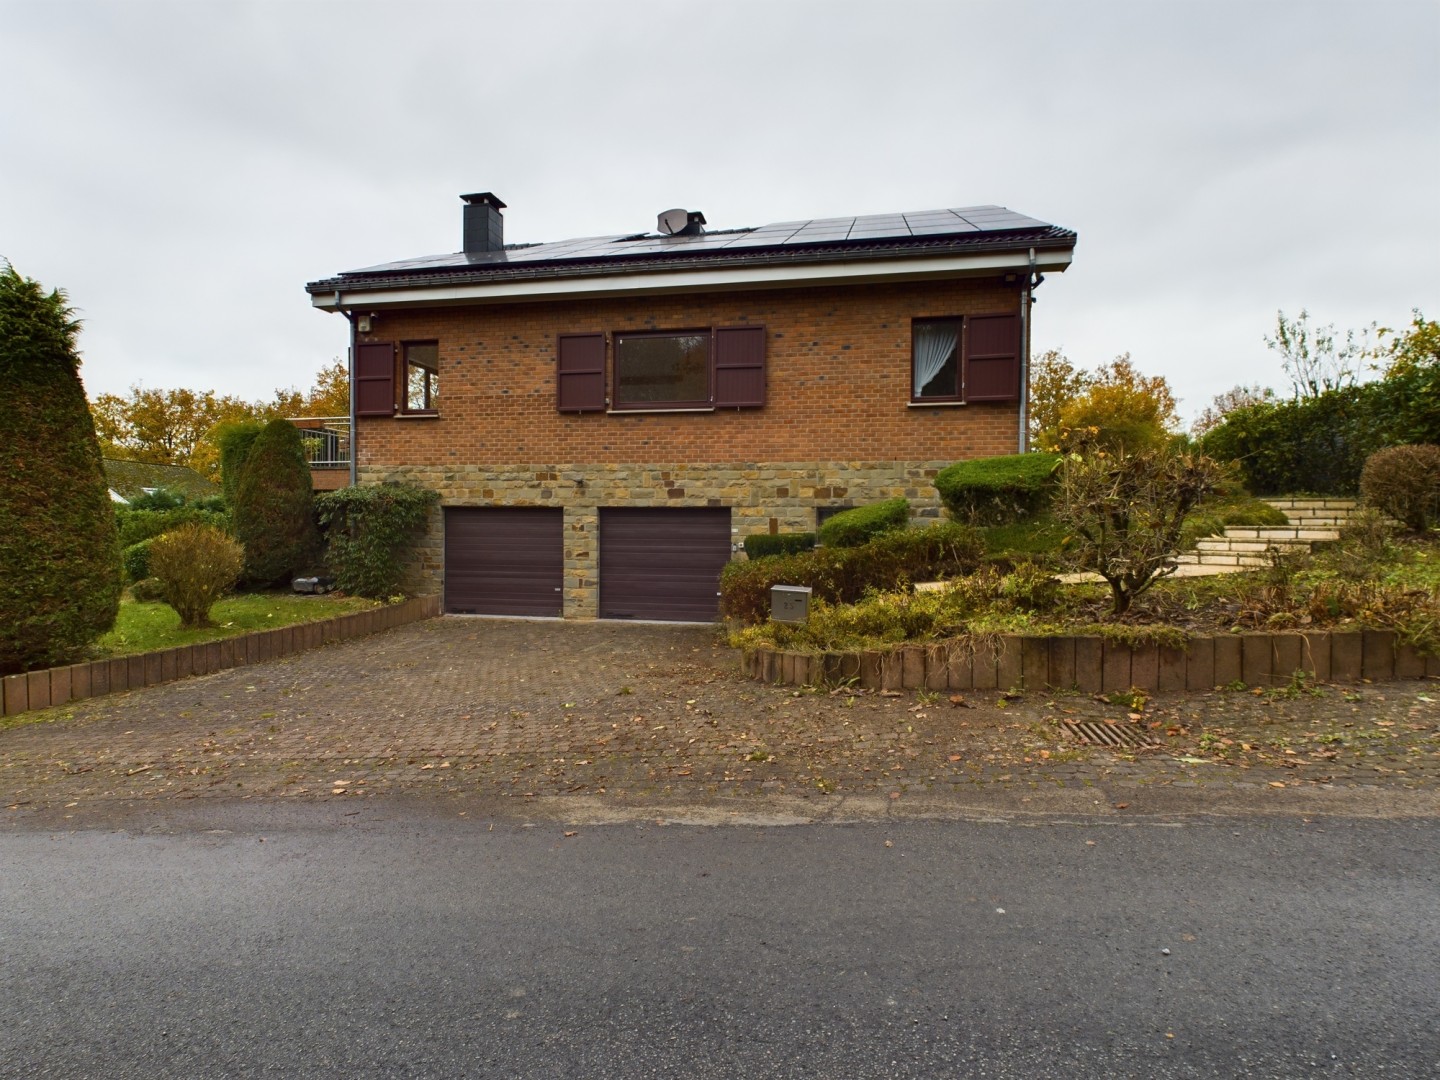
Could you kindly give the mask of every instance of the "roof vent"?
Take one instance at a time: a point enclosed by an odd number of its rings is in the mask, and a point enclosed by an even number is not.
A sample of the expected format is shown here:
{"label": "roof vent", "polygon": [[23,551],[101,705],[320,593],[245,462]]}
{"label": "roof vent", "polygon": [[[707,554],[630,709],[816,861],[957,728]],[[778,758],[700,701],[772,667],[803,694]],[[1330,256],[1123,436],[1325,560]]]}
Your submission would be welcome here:
{"label": "roof vent", "polygon": [[479,192],[460,196],[465,203],[463,214],[463,253],[474,254],[499,251],[504,249],[502,210],[507,206],[491,192]]}
{"label": "roof vent", "polygon": [[683,236],[701,235],[706,221],[705,216],[700,211],[688,211],[682,208],[666,210],[658,215],[657,229],[661,234]]}

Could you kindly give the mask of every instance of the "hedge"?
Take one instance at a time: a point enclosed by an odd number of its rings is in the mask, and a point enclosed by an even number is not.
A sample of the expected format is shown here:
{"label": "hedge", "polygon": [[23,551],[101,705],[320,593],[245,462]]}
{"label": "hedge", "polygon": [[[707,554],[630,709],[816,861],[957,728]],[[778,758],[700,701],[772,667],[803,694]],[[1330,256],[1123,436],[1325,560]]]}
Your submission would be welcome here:
{"label": "hedge", "polygon": [[1061,459],[1057,454],[1037,452],[978,459],[955,463],[940,471],[935,478],[935,485],[948,512],[953,519],[973,525],[1004,525],[1038,516],[1047,509],[1055,484],[1055,469]]}
{"label": "hedge", "polygon": [[801,533],[757,533],[745,537],[744,545],[747,556],[752,560],[768,556],[792,554],[812,550],[816,543],[816,534],[811,531]]}
{"label": "hedge", "polygon": [[913,582],[971,573],[984,562],[984,545],[978,533],[971,527],[954,523],[943,523],[930,527],[893,531],[860,546],[849,548],[826,547],[807,552],[727,564],[721,576],[721,616],[748,624],[762,622],[768,618],[771,586],[781,584],[811,587],[817,597],[831,603],[854,603],[870,589],[894,589]]}
{"label": "hedge", "polygon": [[834,515],[821,525],[818,532],[818,542],[828,547],[848,548],[864,544],[883,533],[906,527],[909,521],[909,502],[903,498],[896,498],[843,511]]}

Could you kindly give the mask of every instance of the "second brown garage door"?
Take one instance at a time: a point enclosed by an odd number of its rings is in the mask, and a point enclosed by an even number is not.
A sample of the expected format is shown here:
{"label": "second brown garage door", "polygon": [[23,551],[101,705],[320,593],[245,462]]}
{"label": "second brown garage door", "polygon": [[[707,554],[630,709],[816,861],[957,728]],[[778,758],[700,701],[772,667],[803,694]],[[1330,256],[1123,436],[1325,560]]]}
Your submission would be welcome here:
{"label": "second brown garage door", "polygon": [[561,509],[539,508],[450,507],[445,510],[445,612],[450,613],[560,617],[563,606],[563,517]]}
{"label": "second brown garage door", "polygon": [[731,557],[731,529],[729,508],[602,508],[599,512],[599,611],[601,618],[630,618],[672,621],[715,621],[718,617],[718,584],[720,572]]}

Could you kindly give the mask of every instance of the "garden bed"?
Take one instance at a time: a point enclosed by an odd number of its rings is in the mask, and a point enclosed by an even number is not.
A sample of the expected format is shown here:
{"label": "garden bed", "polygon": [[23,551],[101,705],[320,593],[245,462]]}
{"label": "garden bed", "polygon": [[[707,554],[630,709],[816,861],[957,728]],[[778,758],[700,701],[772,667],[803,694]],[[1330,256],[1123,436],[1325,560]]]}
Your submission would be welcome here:
{"label": "garden bed", "polygon": [[5,677],[0,685],[0,715],[5,716],[120,691],[153,685],[287,656],[298,652],[392,628],[439,615],[439,596],[426,596],[335,617],[158,650],[33,671]]}

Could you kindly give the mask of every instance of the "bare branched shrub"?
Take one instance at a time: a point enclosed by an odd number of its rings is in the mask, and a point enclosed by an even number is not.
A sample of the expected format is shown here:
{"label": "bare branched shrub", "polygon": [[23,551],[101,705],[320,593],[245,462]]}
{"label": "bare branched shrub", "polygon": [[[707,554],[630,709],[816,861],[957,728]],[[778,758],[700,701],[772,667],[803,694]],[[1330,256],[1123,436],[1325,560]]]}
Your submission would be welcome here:
{"label": "bare branched shrub", "polygon": [[1223,468],[1209,457],[1176,451],[1167,447],[1130,454],[1097,452],[1069,457],[1062,466],[1054,516],[1070,529],[1073,537],[1064,558],[1075,569],[1098,572],[1111,587],[1114,614],[1125,614],[1136,597],[1176,569],[1185,517],[1223,481]]}
{"label": "bare branched shrub", "polygon": [[1360,478],[1360,491],[1364,502],[1400,521],[1413,531],[1422,532],[1440,522],[1440,446],[1422,444],[1389,447],[1375,452],[1366,459]]}
{"label": "bare branched shrub", "polygon": [[210,625],[209,614],[212,607],[236,582],[244,565],[244,550],[240,544],[220,530],[193,522],[156,538],[150,548],[150,572],[163,583],[165,601],[180,615],[182,628],[196,628]]}

